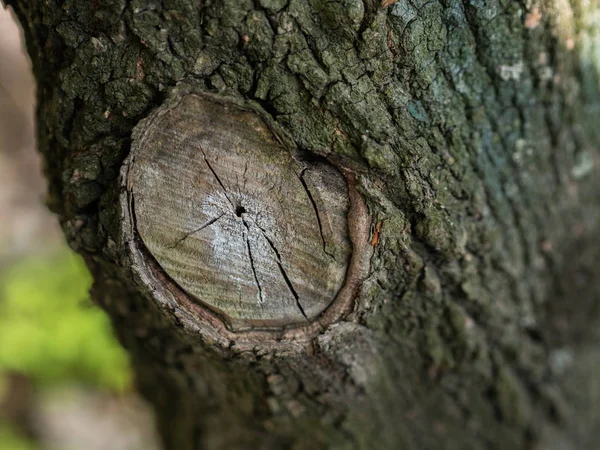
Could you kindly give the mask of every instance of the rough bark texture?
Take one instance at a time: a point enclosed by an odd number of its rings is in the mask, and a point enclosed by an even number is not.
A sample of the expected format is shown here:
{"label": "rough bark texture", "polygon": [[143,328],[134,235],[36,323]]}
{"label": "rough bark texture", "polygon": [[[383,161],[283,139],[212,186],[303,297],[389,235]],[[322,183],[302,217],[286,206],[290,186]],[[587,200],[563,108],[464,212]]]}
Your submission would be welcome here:
{"label": "rough bark texture", "polygon": [[[600,232],[600,92],[600,3],[596,0],[501,1],[497,0],[198,0],[25,1],[3,0],[14,7],[23,25],[38,84],[38,135],[50,182],[49,206],[58,213],[71,246],[84,254],[96,280],[92,296],[111,316],[122,341],[131,354],[142,392],[154,403],[167,449],[295,448],[376,449],[591,448],[600,441],[600,336],[598,331]],[[233,337],[210,339],[194,331],[181,305],[155,302],[151,294],[133,281],[120,234],[119,171],[130,150],[132,128],[162,102],[178,82],[257,105],[286,133],[293,149],[351,171],[372,218],[370,271],[353,303],[352,312],[308,340],[257,341],[242,345]]]}

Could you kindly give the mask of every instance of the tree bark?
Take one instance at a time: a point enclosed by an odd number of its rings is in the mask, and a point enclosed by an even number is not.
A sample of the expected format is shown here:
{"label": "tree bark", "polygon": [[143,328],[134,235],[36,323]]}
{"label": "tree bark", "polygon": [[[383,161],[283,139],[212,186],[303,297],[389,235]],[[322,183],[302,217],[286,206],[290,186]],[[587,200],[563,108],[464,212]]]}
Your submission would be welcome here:
{"label": "tree bark", "polygon": [[[3,0],[15,10],[23,26],[38,85],[38,139],[50,185],[48,204],[59,216],[70,245],[84,256],[95,278],[92,298],[109,313],[122,343],[130,352],[140,389],[154,405],[166,449],[306,448],[371,449],[592,448],[600,439],[600,401],[598,309],[600,297],[600,132],[600,3],[596,0],[383,0],[189,0],[31,1]],[[181,83],[203,92],[230,98],[257,111],[282,136],[289,153],[324,162],[353,177],[357,194],[369,210],[368,269],[345,310],[309,333],[256,333],[249,337],[208,323],[202,305],[191,306],[175,294],[167,302],[169,277],[156,275],[154,291],[141,282],[123,235],[125,217],[121,171],[132,147],[132,128],[166,102]]]}

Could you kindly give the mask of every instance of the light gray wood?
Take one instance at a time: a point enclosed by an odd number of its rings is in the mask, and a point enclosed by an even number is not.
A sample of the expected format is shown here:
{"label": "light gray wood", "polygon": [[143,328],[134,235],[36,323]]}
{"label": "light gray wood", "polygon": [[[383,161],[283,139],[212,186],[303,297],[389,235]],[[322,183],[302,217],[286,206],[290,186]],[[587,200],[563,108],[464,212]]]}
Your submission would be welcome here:
{"label": "light gray wood", "polygon": [[162,268],[183,290],[227,319],[231,325],[281,326],[312,321],[327,308],[343,285],[351,252],[347,220],[349,204],[346,180],[337,170],[325,163],[299,163],[275,138],[258,114],[233,104],[218,102],[193,94],[186,94],[174,105],[158,112],[142,124],[133,146],[133,161],[129,176],[137,229],[144,244]]}

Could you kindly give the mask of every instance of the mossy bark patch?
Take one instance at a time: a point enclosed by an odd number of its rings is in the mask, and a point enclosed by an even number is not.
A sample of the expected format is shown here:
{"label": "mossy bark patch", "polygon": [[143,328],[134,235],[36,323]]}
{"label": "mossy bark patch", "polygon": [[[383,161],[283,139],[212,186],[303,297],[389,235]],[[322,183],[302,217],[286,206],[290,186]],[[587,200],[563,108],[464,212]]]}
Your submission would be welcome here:
{"label": "mossy bark patch", "polygon": [[325,163],[302,163],[294,159],[288,150],[279,143],[257,113],[227,102],[211,100],[195,94],[186,94],[177,101],[160,109],[138,127],[133,147],[133,161],[129,175],[137,230],[146,247],[162,268],[181,288],[200,302],[225,317],[234,328],[238,325],[276,326],[307,322],[317,317],[333,300],[343,284],[351,251],[347,220],[349,205],[346,181],[336,169]]}

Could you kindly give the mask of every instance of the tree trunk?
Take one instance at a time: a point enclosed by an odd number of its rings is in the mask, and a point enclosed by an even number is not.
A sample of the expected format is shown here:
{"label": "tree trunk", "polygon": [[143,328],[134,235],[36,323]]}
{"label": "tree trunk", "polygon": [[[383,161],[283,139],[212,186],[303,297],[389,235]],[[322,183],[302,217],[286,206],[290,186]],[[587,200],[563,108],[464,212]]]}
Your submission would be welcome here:
{"label": "tree trunk", "polygon": [[[600,2],[596,0],[187,0],[33,1],[3,0],[15,10],[23,26],[38,83],[38,138],[50,184],[48,204],[58,215],[71,246],[83,254],[96,280],[91,295],[111,316],[122,343],[130,352],[140,388],[154,405],[167,449],[371,449],[592,448],[600,439],[600,354],[598,324],[600,293],[600,132]],[[228,223],[236,224],[239,241],[232,258],[197,260],[198,271],[223,266],[225,283],[202,271],[206,284],[172,269],[187,251],[202,255],[213,240],[201,241],[200,222],[187,229],[182,218],[166,228],[155,218],[191,214],[185,207],[164,209],[180,201],[196,168],[211,189],[224,188],[219,206],[228,215],[205,230],[214,234]],[[276,153],[273,178],[287,199],[306,199],[282,204],[275,228],[261,229],[260,217],[232,199],[232,177],[245,161],[257,167]],[[273,237],[283,227],[311,238],[290,250]],[[268,177],[254,174],[259,178],[251,196],[268,216],[272,198],[263,196]],[[244,283],[231,275],[238,260],[248,264],[262,251],[272,256],[242,269]],[[242,309],[217,294],[240,288]],[[304,293],[297,285],[314,283],[334,290]],[[200,150],[222,139],[222,146],[199,161]],[[289,298],[266,310],[257,301]],[[319,255],[331,250],[338,272]],[[296,209],[317,214],[304,224]],[[300,253],[316,258],[306,271]],[[152,187],[151,182],[168,183],[170,193]],[[301,177],[318,174],[312,185]],[[331,216],[340,222],[329,229]]]}

